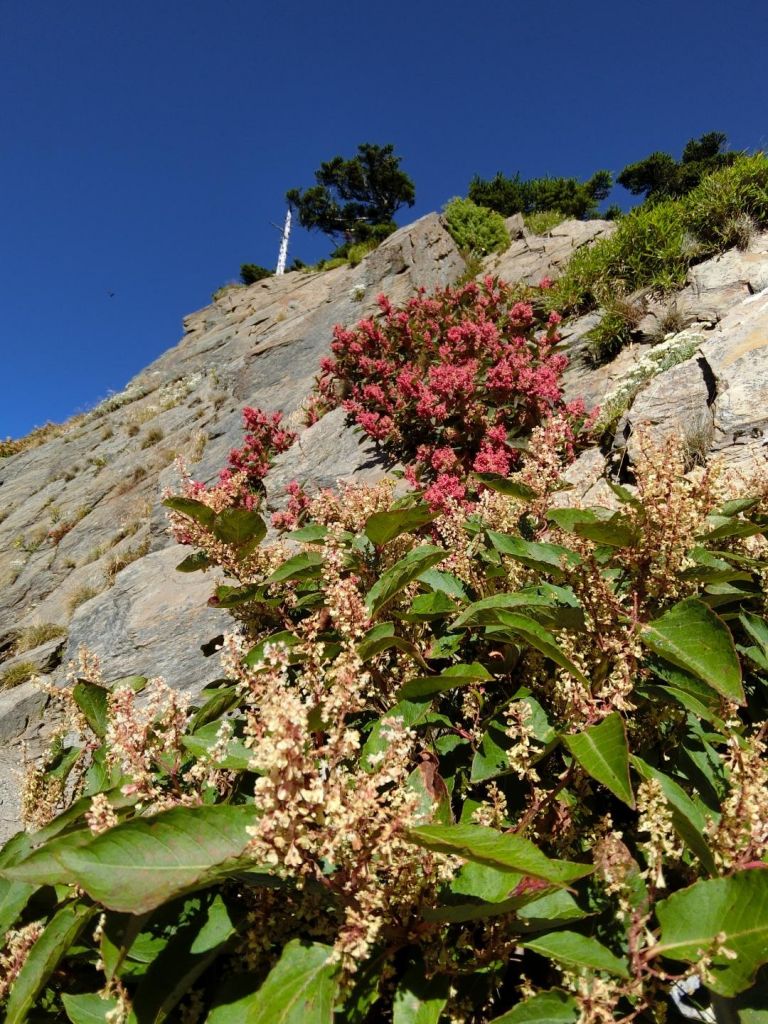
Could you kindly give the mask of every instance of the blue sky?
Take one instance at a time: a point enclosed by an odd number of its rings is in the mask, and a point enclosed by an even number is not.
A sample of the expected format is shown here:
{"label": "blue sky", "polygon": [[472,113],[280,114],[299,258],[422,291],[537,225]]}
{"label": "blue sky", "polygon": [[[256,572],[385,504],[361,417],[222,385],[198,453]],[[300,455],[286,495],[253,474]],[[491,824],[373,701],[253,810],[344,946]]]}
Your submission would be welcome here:
{"label": "blue sky", "polygon": [[[274,263],[287,188],[312,185],[314,168],[337,153],[352,156],[359,141],[393,142],[417,188],[417,205],[399,216],[403,224],[465,191],[472,174],[588,175],[601,166],[614,171],[658,148],[678,154],[687,139],[709,130],[725,130],[734,149],[768,146],[765,69],[766,17],[763,0],[658,0],[639,3],[512,0],[485,8],[456,0],[411,0],[272,3],[236,0],[0,0],[0,350],[2,354],[0,437],[17,436],[49,419],[60,420],[127,384],[128,379],[181,337],[181,317],[207,303],[218,285],[237,278],[240,262]],[[290,254],[310,261],[328,252],[325,238],[297,231]]]}

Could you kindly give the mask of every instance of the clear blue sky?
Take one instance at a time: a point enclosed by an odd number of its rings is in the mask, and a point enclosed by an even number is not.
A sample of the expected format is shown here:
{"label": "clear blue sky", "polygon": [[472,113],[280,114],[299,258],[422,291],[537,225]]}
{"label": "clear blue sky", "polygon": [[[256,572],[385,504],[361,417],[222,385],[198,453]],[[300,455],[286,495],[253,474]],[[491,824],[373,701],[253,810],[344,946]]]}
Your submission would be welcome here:
{"label": "clear blue sky", "polygon": [[[274,263],[286,188],[310,186],[318,163],[338,153],[352,156],[359,141],[393,142],[417,188],[417,206],[400,214],[401,223],[434,209],[465,189],[473,173],[589,175],[601,166],[615,171],[657,148],[679,153],[686,139],[709,130],[725,130],[734,149],[767,145],[765,57],[768,22],[764,0],[653,0],[629,4],[616,0],[514,0],[481,6],[460,0],[282,2],[239,0],[0,0],[0,340],[2,375],[0,437],[22,434],[38,423],[66,418],[116,389],[181,337],[181,316],[206,304],[216,286],[237,278],[240,262]],[[309,261],[329,251],[324,237],[297,232],[291,254]]]}

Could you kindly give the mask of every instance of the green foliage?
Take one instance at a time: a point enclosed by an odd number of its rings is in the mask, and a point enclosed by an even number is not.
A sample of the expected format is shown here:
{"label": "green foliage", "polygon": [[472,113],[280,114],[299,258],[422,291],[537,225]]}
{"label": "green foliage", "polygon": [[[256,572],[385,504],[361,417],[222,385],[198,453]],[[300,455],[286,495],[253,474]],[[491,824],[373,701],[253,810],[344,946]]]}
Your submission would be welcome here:
{"label": "green foliage", "polygon": [[321,165],[315,173],[316,185],[306,190],[292,189],[286,195],[288,202],[296,209],[301,226],[311,230],[317,230],[346,242],[353,243],[367,240],[383,228],[390,228],[394,215],[403,205],[414,206],[415,190],[412,180],[400,168],[401,158],[395,155],[393,145],[380,145],[364,143],[359,145],[357,155],[350,159],[337,156]]}
{"label": "green foliage", "polygon": [[346,256],[339,256],[319,261],[315,269],[326,271],[336,269],[340,267],[347,266],[348,262]]}
{"label": "green foliage", "polygon": [[522,180],[518,173],[512,178],[507,178],[500,172],[491,180],[484,180],[477,176],[469,183],[468,197],[479,205],[486,206],[507,217],[519,212],[530,214],[557,211],[564,217],[588,218],[596,215],[598,203],[608,197],[612,184],[612,177],[609,171],[599,171],[586,182],[580,182],[575,178],[552,178],[546,177]]}
{"label": "green foliage", "polygon": [[525,225],[528,230],[534,234],[539,235],[545,235],[565,219],[565,215],[558,210],[536,212],[525,215]]}
{"label": "green foliage", "polygon": [[768,159],[762,152],[752,156],[740,158],[732,165],[707,176],[688,198],[686,209],[687,228],[707,247],[708,252],[716,252],[732,245],[744,245],[743,218],[754,228],[760,229],[768,225]]}
{"label": "green foliage", "polygon": [[639,206],[620,218],[612,236],[580,249],[574,255],[562,276],[546,296],[551,308],[570,312],[585,311],[602,305],[606,306],[606,318],[592,333],[592,350],[596,362],[611,357],[630,336],[632,324],[624,319],[616,302],[638,289],[647,288],[658,294],[668,293],[682,286],[691,265],[734,244],[746,245],[753,230],[768,227],[768,157],[760,153],[751,156],[738,156],[733,163],[704,177],[693,190],[682,198],[662,200]]}
{"label": "green foliage", "polygon": [[494,252],[501,252],[508,248],[510,241],[502,216],[489,208],[475,204],[472,200],[455,197],[444,206],[443,213],[446,225],[459,250],[475,256],[484,256]]}
{"label": "green foliage", "polygon": [[598,365],[611,361],[630,339],[634,325],[632,319],[628,318],[622,309],[612,306],[607,309],[598,324],[587,333],[588,342],[587,351],[593,365]]}
{"label": "green foliage", "polygon": [[371,238],[365,241],[357,243],[349,247],[347,258],[350,266],[355,267],[369,254],[377,248],[380,243],[376,238]]}
{"label": "green foliage", "polygon": [[0,931],[7,932],[0,992],[7,1020],[92,1021],[118,1010],[136,1024],[185,1019],[193,990],[202,1021],[434,1024],[449,1016],[472,1023],[575,1022],[597,1006],[601,1021],[660,1018],[674,978],[697,971],[708,989],[724,998],[758,998],[757,970],[768,960],[768,800],[764,735],[768,716],[768,623],[765,618],[766,494],[724,504],[707,472],[686,481],[674,447],[638,458],[636,491],[615,486],[619,510],[558,507],[540,469],[551,458],[542,439],[510,479],[484,478],[494,489],[473,509],[435,513],[413,494],[395,500],[387,483],[317,499],[302,530],[274,542],[257,511],[178,496],[166,505],[201,546],[184,571],[218,565],[228,574],[215,603],[232,609],[240,639],[228,641],[227,677],[209,685],[191,707],[157,681],[135,678],[107,686],[86,662],[66,699],[80,710],[82,735],[63,736],[24,800],[38,815],[38,831],[17,835],[0,852]]}
{"label": "green foliage", "polygon": [[275,275],[273,271],[263,266],[250,263],[243,263],[240,269],[240,276],[241,280],[244,285],[249,285],[270,277]]}
{"label": "green foliage", "polygon": [[711,132],[688,141],[679,162],[667,153],[655,152],[643,160],[625,167],[617,178],[617,182],[634,195],[642,195],[646,201],[654,202],[665,199],[679,198],[691,192],[708,174],[733,164],[741,154],[723,151],[726,141],[725,133]]}

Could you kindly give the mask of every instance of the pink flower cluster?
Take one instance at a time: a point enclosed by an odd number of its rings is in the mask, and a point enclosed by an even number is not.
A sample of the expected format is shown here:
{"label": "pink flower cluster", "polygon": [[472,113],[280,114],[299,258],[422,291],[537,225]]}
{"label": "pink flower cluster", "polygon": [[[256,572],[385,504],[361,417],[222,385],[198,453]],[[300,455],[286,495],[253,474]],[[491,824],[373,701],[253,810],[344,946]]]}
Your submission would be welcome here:
{"label": "pink flower cluster", "polygon": [[[296,438],[296,433],[281,426],[282,416],[280,412],[271,414],[246,406],[243,410],[243,419],[246,430],[242,447],[231,449],[227,467],[221,470],[217,482],[211,485],[187,478],[184,488],[185,496],[201,501],[218,512],[226,508],[240,507],[253,510],[261,504],[263,488],[259,483],[267,473],[276,454],[287,450]],[[181,543],[191,543],[181,528],[175,531],[176,539]]]}
{"label": "pink flower cluster", "polygon": [[286,485],[285,492],[288,496],[288,501],[284,510],[274,513],[271,520],[273,527],[279,530],[289,530],[294,529],[299,525],[304,514],[311,503],[311,499],[301,484],[294,479]]}
{"label": "pink flower cluster", "polygon": [[286,451],[296,438],[296,433],[281,427],[282,414],[278,412],[270,414],[251,407],[244,407],[243,412],[244,426],[246,430],[243,447],[231,449],[228,462],[230,471],[245,473],[249,483],[255,483],[265,477],[275,454]]}
{"label": "pink flower cluster", "polygon": [[489,276],[480,284],[472,282],[456,289],[446,288],[428,297],[423,289],[401,309],[395,309],[385,296],[379,296],[380,319],[363,319],[351,330],[336,326],[331,356],[323,360],[318,384],[321,397],[329,407],[341,404],[362,431],[407,463],[407,477],[415,484],[428,484],[426,499],[436,507],[465,500],[469,472],[508,474],[518,462],[518,452],[510,443],[518,433],[526,433],[555,414],[570,414],[562,399],[560,380],[568,358],[555,352],[561,316],[552,312],[545,321],[506,284]]}

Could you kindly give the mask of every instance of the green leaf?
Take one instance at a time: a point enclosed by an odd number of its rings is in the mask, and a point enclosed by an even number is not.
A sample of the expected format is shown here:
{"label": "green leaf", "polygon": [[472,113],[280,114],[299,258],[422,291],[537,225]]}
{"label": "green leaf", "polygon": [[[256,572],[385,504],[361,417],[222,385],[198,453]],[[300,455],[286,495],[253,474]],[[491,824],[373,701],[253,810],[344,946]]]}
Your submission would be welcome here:
{"label": "green leaf", "polygon": [[271,634],[264,638],[249,651],[244,660],[246,665],[251,668],[257,667],[264,659],[266,645],[280,644],[284,645],[289,649],[299,644],[300,640],[295,634],[289,631],[282,630]]}
{"label": "green leaf", "polygon": [[727,516],[711,516],[707,519],[713,526],[712,530],[700,536],[702,540],[710,544],[714,541],[735,537],[741,538],[755,535],[761,532],[763,528],[757,524]]}
{"label": "green leaf", "polygon": [[364,532],[374,545],[380,547],[404,533],[412,532],[433,521],[437,518],[438,513],[434,512],[425,504],[420,504],[408,508],[379,512],[370,516],[366,522]]}
{"label": "green leaf", "polygon": [[631,756],[632,765],[644,779],[654,779],[660,783],[665,798],[672,812],[673,825],[678,834],[699,859],[707,871],[712,874],[717,870],[712,853],[705,839],[706,820],[698,807],[679,784],[669,776],[657,770],[638,757]]}
{"label": "green leaf", "polygon": [[396,649],[408,655],[422,667],[426,670],[429,668],[415,644],[410,641],[395,635],[395,623],[387,622],[377,624],[369,629],[358,645],[358,653],[362,661],[366,662],[378,654],[388,649]]}
{"label": "green leaf", "polygon": [[499,626],[486,627],[487,634],[495,639],[509,643],[509,634],[512,634],[512,640],[521,639],[563,668],[587,688],[591,685],[585,676],[560,648],[554,635],[530,617],[517,613],[499,612]]}
{"label": "green leaf", "polygon": [[569,892],[562,888],[550,893],[546,893],[528,904],[519,911],[519,917],[525,921],[526,931],[551,928],[554,923],[580,920],[587,916],[586,912],[581,909]]}
{"label": "green leaf", "polygon": [[256,545],[266,536],[267,528],[263,519],[257,512],[243,508],[230,508],[218,513],[213,521],[212,530],[215,536],[223,542],[238,547],[248,543]]}
{"label": "green leaf", "polygon": [[418,621],[435,619],[455,614],[456,610],[456,605],[445,593],[439,591],[416,595],[407,613],[403,618]]}
{"label": "green leaf", "polygon": [[10,880],[5,878],[0,878],[0,937],[4,935],[13,925],[35,891],[37,887],[33,884]]}
{"label": "green leaf", "polygon": [[579,564],[581,560],[577,554],[567,548],[553,544],[526,541],[519,537],[488,530],[487,534],[494,548],[500,553],[513,559],[528,567],[561,578],[566,567]]}
{"label": "green leaf", "polygon": [[335,976],[336,966],[328,961],[333,948],[319,943],[303,943],[295,938],[285,945],[280,959],[257,991],[230,1002],[224,993],[218,997],[206,1020],[206,1024],[333,1024],[333,1007],[337,986]]}
{"label": "green leaf", "polygon": [[366,604],[371,615],[375,615],[409,584],[428,569],[446,558],[447,553],[443,548],[427,545],[422,545],[411,550],[381,576],[366,595]]}
{"label": "green leaf", "polygon": [[[220,722],[214,721],[202,727],[192,734],[187,734],[182,737],[182,745],[196,757],[203,758],[207,756],[211,750],[217,744]],[[233,737],[227,744],[224,756],[216,759],[213,763],[218,767],[229,770],[242,771],[250,770],[250,766],[254,756],[253,750],[245,746],[243,742]]]}
{"label": "green leaf", "polygon": [[264,584],[250,584],[243,586],[220,585],[216,587],[215,596],[215,606],[224,609],[234,608],[247,603],[258,601],[263,602],[267,601]]}
{"label": "green leaf", "polygon": [[768,869],[753,868],[728,877],[700,881],[657,904],[656,913],[661,927],[659,943],[652,952],[675,960],[696,963],[702,959],[702,950],[709,955],[722,940],[722,945],[737,956],[733,960],[722,952],[714,955],[709,969],[712,979],[707,985],[720,995],[732,997],[750,987],[760,966],[768,961]]}
{"label": "green leaf", "polygon": [[228,711],[237,706],[243,698],[236,685],[217,687],[208,699],[193,716],[189,725],[189,731],[193,732],[210,723],[217,720]]}
{"label": "green leaf", "polygon": [[196,980],[226,948],[236,931],[221,895],[217,895],[188,914],[167,945],[152,962],[142,980],[133,999],[133,1008],[138,1020],[159,1024],[167,1019],[178,1003],[194,986]]}
{"label": "green leaf", "polygon": [[392,1024],[438,1024],[442,1012],[447,1002],[450,986],[446,977],[437,975],[429,979],[426,978],[423,966],[417,965],[407,972],[397,989],[393,1003]]}
{"label": "green leaf", "polygon": [[539,993],[518,1004],[511,1010],[499,1017],[493,1019],[489,1024],[576,1024],[580,1016],[580,1010],[574,998],[562,991],[555,989]]}
{"label": "green leaf", "polygon": [[536,493],[532,487],[509,478],[497,474],[483,473],[476,473],[472,475],[488,488],[499,493],[525,501],[535,497]]}
{"label": "green leaf", "polygon": [[628,978],[629,973],[626,961],[616,956],[605,946],[593,938],[574,932],[564,930],[551,933],[523,943],[524,947],[548,958],[571,967],[584,968],[603,971],[619,977]]}
{"label": "green leaf", "polygon": [[745,612],[739,616],[739,620],[747,633],[759,646],[764,656],[768,658],[768,622],[763,618],[751,613]]}
{"label": "green leaf", "polygon": [[[471,779],[473,783],[511,773],[507,752],[513,741],[508,734],[506,721],[502,716],[498,716],[490,722],[473,759],[471,770]],[[546,714],[540,703],[528,694],[520,700],[530,708],[528,724],[531,728],[534,736],[542,745],[542,750],[556,739],[556,733],[549,722]]]}
{"label": "green leaf", "polygon": [[629,774],[629,755],[625,727],[621,714],[614,712],[597,725],[589,727],[580,733],[564,735],[563,740],[578,763],[591,777],[603,785],[634,810],[635,804]]}
{"label": "green leaf", "polygon": [[189,555],[185,558],[175,567],[177,572],[190,573],[210,567],[214,563],[204,552],[200,551]]}
{"label": "green leaf", "polygon": [[103,999],[99,993],[87,993],[89,994],[73,995],[63,994],[62,999],[67,1015],[71,1024],[105,1024],[107,1014],[118,1006],[115,998]]}
{"label": "green leaf", "polygon": [[319,523],[311,523],[304,527],[290,532],[287,536],[289,540],[301,543],[322,543],[325,539],[328,533],[328,527]]}
{"label": "green leaf", "polygon": [[273,572],[268,579],[267,583],[275,583],[310,576],[318,576],[324,560],[320,553],[312,551],[304,551],[288,559]]}
{"label": "green leaf", "polygon": [[406,782],[407,787],[417,794],[419,798],[419,803],[414,812],[416,819],[425,823],[452,824],[454,819],[451,806],[450,795],[444,781],[437,770],[436,762],[429,760],[422,760],[409,775]]}
{"label": "green leaf", "polygon": [[526,875],[559,884],[564,884],[590,874],[593,870],[592,866],[561,860],[551,860],[528,840],[510,833],[502,833],[487,827],[465,824],[449,826],[423,826],[411,829],[409,833],[410,839],[421,846],[441,852],[457,855],[471,861],[501,869],[514,870]]}
{"label": "green leaf", "polygon": [[136,817],[87,840],[79,833],[55,841],[13,867],[3,869],[2,874],[13,879],[48,884],[64,881],[77,884],[93,898],[112,910],[138,914],[151,910],[170,899],[208,883],[227,862],[242,855],[250,839],[245,827],[254,820],[254,807],[222,805],[174,808],[149,818]]}
{"label": "green leaf", "polygon": [[554,602],[551,596],[543,593],[535,593],[528,592],[501,593],[473,602],[450,624],[450,630],[456,630],[473,624],[491,624],[500,622],[497,612],[517,608],[525,608],[537,606],[551,606]]}
{"label": "green leaf", "polygon": [[548,519],[564,530],[593,541],[597,544],[612,547],[626,547],[636,543],[637,531],[633,524],[626,520],[621,512],[613,512],[609,510],[560,508],[551,510],[547,515]]}
{"label": "green leaf", "polygon": [[148,677],[140,675],[128,675],[111,681],[109,688],[112,691],[121,687],[128,687],[137,693],[143,692],[148,682]]}
{"label": "green leaf", "polygon": [[77,902],[66,904],[55,913],[46,926],[44,931],[33,945],[25,962],[12,987],[6,1008],[5,1024],[24,1024],[38,996],[45,986],[49,978],[84,928],[98,911],[97,907]]}
{"label": "green leaf", "polygon": [[475,783],[492,779],[510,772],[510,768],[507,751],[512,744],[512,740],[507,733],[507,723],[502,719],[497,719],[490,723],[473,758],[471,769],[471,782]]}
{"label": "green leaf", "polygon": [[421,573],[416,579],[436,593],[441,593],[459,600],[467,600],[467,594],[463,583],[453,574],[431,568]]}
{"label": "green leaf", "polygon": [[80,679],[75,685],[72,691],[72,696],[94,734],[102,740],[105,736],[108,723],[108,691],[103,687],[87,680]]}
{"label": "green leaf", "polygon": [[456,894],[472,896],[487,902],[497,903],[508,899],[524,876],[518,872],[490,867],[484,864],[468,861],[461,868],[452,881],[450,887],[451,892]]}
{"label": "green leaf", "polygon": [[389,718],[399,718],[405,727],[412,728],[422,723],[431,715],[431,701],[410,701],[402,700],[389,709],[382,717],[375,722],[361,751],[360,762],[364,770],[370,770],[371,766],[369,760],[370,756],[381,752],[387,748],[388,742],[381,733]]}
{"label": "green leaf", "polygon": [[718,515],[726,517],[736,515],[752,509],[760,502],[761,498],[759,497],[744,497],[730,500],[725,502],[718,511]]}
{"label": "green leaf", "polygon": [[406,682],[397,692],[398,699],[406,699],[417,700],[466,685],[492,681],[493,677],[480,663],[450,665],[437,676],[419,677]]}
{"label": "green leaf", "polygon": [[192,519],[207,528],[211,528],[215,518],[216,514],[213,509],[201,502],[194,499],[178,496],[172,496],[163,500],[163,505]]}
{"label": "green leaf", "polygon": [[731,634],[724,622],[703,602],[694,598],[689,598],[677,604],[662,616],[649,624],[640,634],[641,639],[650,650],[697,677],[728,699],[740,704],[744,703],[740,664]]}

